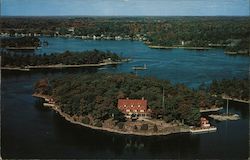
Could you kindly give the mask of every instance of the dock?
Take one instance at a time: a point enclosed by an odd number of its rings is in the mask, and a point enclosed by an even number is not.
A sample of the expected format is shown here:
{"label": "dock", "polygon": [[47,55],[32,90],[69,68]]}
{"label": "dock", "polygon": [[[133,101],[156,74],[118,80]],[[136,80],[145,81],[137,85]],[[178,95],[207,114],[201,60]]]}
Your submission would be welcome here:
{"label": "dock", "polygon": [[223,107],[218,107],[220,108],[212,108],[204,109],[200,109],[201,114],[202,113],[209,112],[215,112],[219,111],[223,109]]}
{"label": "dock", "polygon": [[223,115],[212,115],[214,114],[208,116],[216,120],[221,121],[232,120],[236,120],[240,119],[240,116],[236,114],[228,115],[227,114]]}
{"label": "dock", "polygon": [[210,125],[209,121],[206,119],[208,118],[202,117],[200,119],[200,125],[199,127],[195,127],[191,126],[190,129],[190,133],[195,134],[206,133],[213,132],[214,132],[218,129],[215,127]]}
{"label": "dock", "polygon": [[206,133],[213,132],[217,131],[217,128],[216,127],[202,128],[198,127],[196,128],[192,128],[190,129],[190,133],[195,134]]}

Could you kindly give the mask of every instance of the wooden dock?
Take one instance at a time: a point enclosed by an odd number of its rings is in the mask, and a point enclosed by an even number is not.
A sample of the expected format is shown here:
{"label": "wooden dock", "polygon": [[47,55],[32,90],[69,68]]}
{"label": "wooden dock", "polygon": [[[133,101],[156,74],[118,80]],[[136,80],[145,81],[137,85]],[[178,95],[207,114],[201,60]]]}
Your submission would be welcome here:
{"label": "wooden dock", "polygon": [[200,109],[201,114],[202,113],[209,112],[215,112],[219,111],[223,109],[223,107],[218,107],[220,108],[212,108],[204,109]]}
{"label": "wooden dock", "polygon": [[217,131],[217,128],[215,127],[210,127],[208,128],[192,128],[190,129],[190,133],[194,134],[198,134],[205,133],[213,132]]}

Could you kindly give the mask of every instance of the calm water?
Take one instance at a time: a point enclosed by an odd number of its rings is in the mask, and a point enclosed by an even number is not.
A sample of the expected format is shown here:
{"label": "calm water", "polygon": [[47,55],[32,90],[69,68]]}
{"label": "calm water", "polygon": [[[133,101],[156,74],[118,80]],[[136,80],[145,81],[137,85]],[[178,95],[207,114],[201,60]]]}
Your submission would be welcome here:
{"label": "calm water", "polygon": [[249,140],[249,106],[245,104],[230,102],[230,111],[240,114],[241,119],[237,121],[220,122],[212,121],[212,123],[218,127],[218,131],[214,133],[198,135],[180,134],[168,136],[154,137],[148,137],[126,136],[107,133],[93,130],[70,124],[51,110],[43,109],[39,100],[31,96],[34,82],[40,78],[62,74],[85,72],[133,72],[131,66],[147,64],[149,70],[137,72],[141,76],[154,76],[161,79],[168,79],[175,83],[184,83],[191,87],[196,87],[202,82],[210,83],[212,79],[233,78],[231,77],[246,78],[248,74],[249,63],[250,57],[234,56],[228,56],[224,54],[222,50],[200,51],[189,51],[180,49],[170,50],[156,50],[150,49],[140,42],[120,41],[86,41],[75,39],[47,38],[49,46],[38,51],[38,54],[44,53],[59,52],[70,50],[78,51],[95,49],[108,50],[120,53],[124,56],[132,58],[132,62],[127,63],[114,67],[104,67],[100,69],[93,68],[89,69],[24,72],[2,72],[1,91],[1,128],[1,152],[3,158],[152,158],[208,158],[231,159],[245,159],[249,156],[248,152],[249,148],[248,144]]}

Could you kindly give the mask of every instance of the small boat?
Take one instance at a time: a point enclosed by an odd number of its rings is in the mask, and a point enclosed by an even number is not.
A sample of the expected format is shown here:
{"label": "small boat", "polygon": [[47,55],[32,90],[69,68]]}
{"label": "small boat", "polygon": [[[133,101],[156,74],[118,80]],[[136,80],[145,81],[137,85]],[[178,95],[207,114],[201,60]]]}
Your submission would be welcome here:
{"label": "small boat", "polygon": [[43,103],[44,106],[49,107],[54,107],[55,105],[56,104],[47,103]]}
{"label": "small boat", "polygon": [[146,70],[147,68],[146,64],[143,65],[145,66],[135,66],[131,68],[134,70]]}

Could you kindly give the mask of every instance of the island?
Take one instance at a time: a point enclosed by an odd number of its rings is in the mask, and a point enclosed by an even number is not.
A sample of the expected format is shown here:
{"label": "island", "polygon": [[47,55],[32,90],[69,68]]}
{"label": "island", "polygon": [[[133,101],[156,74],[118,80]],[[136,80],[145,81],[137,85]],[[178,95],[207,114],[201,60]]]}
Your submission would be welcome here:
{"label": "island", "polygon": [[24,36],[26,37],[7,37],[1,38],[1,40],[0,47],[5,49],[8,50],[15,51],[19,50],[21,51],[26,50],[24,51],[30,50],[34,50],[40,47],[40,39],[36,37],[30,37]]}
{"label": "island", "polygon": [[97,50],[90,50],[92,51],[77,52],[73,52],[67,51],[63,53],[55,53],[39,55],[35,54],[31,55],[27,54],[28,55],[20,54],[14,54],[7,52],[3,52],[1,53],[2,57],[1,69],[10,70],[15,70],[28,71],[31,69],[38,69],[61,68],[68,68],[91,67],[96,67],[108,65],[115,65],[130,60],[122,58],[116,54],[109,51],[105,52]]}
{"label": "island", "polygon": [[[119,74],[97,73],[91,74],[69,75],[52,78],[40,79],[34,86],[34,92],[33,96],[44,99],[44,106],[50,107],[70,122],[94,129],[102,130],[122,134],[127,134],[147,136],[162,135],[166,135],[174,133],[190,132],[190,126],[200,126],[201,120],[200,108],[206,106],[216,106],[221,105],[220,98],[212,96],[202,91],[190,89],[184,85],[180,84],[172,84],[166,80],[160,80],[153,78],[141,77],[131,74]],[[205,126],[209,129],[208,125],[206,120]],[[205,118],[202,118],[203,123]]]}

